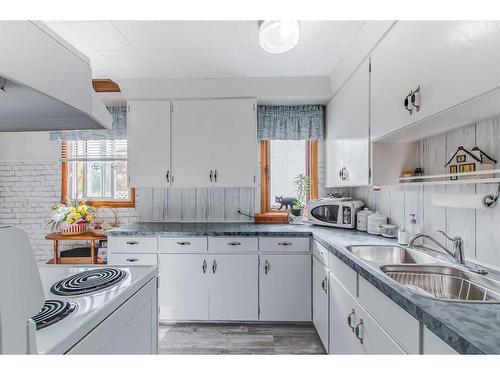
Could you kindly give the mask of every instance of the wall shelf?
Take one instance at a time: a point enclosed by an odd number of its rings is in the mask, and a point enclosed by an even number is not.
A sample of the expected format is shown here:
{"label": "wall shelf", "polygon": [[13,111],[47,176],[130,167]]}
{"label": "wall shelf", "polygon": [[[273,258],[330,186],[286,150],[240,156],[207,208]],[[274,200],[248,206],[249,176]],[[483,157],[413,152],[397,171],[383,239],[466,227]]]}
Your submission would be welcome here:
{"label": "wall shelf", "polygon": [[[398,179],[400,185],[426,186],[427,185],[447,185],[462,184],[495,183],[500,183],[500,177],[486,178],[480,178],[481,175],[493,175],[500,173],[500,169],[492,169],[490,170],[484,170],[472,172],[453,173],[434,175],[429,175],[406,177],[401,177]],[[479,176],[476,178],[450,180],[449,177],[474,177]]]}

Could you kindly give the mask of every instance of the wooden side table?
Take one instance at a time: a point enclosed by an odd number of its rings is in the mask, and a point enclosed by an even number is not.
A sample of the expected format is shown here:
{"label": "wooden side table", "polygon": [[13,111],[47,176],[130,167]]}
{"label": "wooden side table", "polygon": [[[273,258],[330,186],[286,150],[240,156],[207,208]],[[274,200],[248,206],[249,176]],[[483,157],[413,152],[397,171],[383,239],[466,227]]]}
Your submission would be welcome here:
{"label": "wooden side table", "polygon": [[63,235],[59,233],[51,233],[45,236],[45,239],[54,241],[54,259],[53,264],[61,264],[61,258],[59,255],[59,241],[90,241],[91,253],[91,257],[69,257],[64,259],[64,263],[73,264],[96,264],[95,241],[103,240],[107,240],[107,236],[103,235],[96,235],[91,232],[87,232],[82,234],[70,235]]}

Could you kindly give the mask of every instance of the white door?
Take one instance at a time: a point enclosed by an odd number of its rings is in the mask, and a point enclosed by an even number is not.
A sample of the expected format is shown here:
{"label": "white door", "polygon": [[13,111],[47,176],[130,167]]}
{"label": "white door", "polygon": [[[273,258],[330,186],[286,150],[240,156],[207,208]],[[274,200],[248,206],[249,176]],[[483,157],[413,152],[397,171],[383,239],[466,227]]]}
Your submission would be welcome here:
{"label": "white door", "polygon": [[409,22],[403,21],[396,24],[375,49],[371,56],[372,69],[371,74],[371,139],[373,140],[413,123],[415,115],[404,108],[404,101],[410,90],[414,89],[417,84],[414,73],[414,61],[423,42],[413,40],[414,31],[408,29]]}
{"label": "white door", "polygon": [[209,272],[209,320],[258,320],[258,254],[217,254],[210,256],[208,274]]}
{"label": "white door", "polygon": [[330,275],[330,354],[406,354],[390,336],[338,281],[334,276]]}
{"label": "white door", "polygon": [[256,155],[257,141],[256,118],[256,101],[253,99],[231,99],[213,101],[211,110],[213,111],[214,118],[211,141],[213,146],[214,154],[214,166],[215,174],[214,178],[217,186],[232,187],[255,186],[255,172],[257,161]]}
{"label": "white door", "polygon": [[209,260],[206,254],[159,254],[160,276],[159,295],[160,315],[160,319],[173,320],[208,320],[208,307],[209,269],[208,264]]}
{"label": "white door", "polygon": [[170,179],[170,101],[161,101],[135,100],[128,102],[127,139],[128,156],[127,165],[127,172],[130,179],[129,186],[136,187],[155,187],[168,186]]}
{"label": "white door", "polygon": [[416,121],[445,110],[487,92],[500,86],[500,22],[496,21],[412,21],[397,23],[393,32],[402,33],[409,36],[407,42],[413,44],[417,53],[413,57],[413,78],[416,85],[421,85],[421,110],[415,114]]}
{"label": "white door", "polygon": [[311,321],[311,255],[297,255],[293,254],[277,255],[272,255],[264,254],[260,256],[259,284],[260,308],[260,320],[265,321]]}
{"label": "white door", "polygon": [[172,186],[179,187],[206,187],[214,185],[213,150],[214,146],[212,140],[214,136],[213,131],[214,127],[215,115],[212,109],[214,100],[180,100],[173,102],[173,106],[171,130],[171,169],[173,177],[172,182]]}
{"label": "white door", "polygon": [[329,307],[328,288],[329,282],[328,277],[329,273],[325,266],[318,261],[314,256],[313,258],[312,297],[313,301],[312,316],[313,323],[325,348],[328,352],[329,318]]}

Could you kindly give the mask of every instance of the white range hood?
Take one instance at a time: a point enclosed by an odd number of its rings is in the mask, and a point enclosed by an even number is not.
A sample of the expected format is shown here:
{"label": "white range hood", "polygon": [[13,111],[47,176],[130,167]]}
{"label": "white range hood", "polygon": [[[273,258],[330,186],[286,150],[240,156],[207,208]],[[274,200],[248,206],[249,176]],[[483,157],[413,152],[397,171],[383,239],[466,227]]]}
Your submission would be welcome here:
{"label": "white range hood", "polygon": [[112,117],[93,90],[90,63],[88,58],[62,39],[41,22],[25,21],[0,21],[0,132],[65,130],[103,129],[112,127]]}

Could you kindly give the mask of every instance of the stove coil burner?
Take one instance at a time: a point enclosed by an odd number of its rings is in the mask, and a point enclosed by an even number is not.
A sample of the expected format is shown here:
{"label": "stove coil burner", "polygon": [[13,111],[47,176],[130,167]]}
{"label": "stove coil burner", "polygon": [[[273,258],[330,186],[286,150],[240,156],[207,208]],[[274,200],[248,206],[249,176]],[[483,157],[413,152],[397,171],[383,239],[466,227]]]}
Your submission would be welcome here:
{"label": "stove coil burner", "polygon": [[36,325],[37,330],[47,327],[63,319],[75,310],[76,306],[75,302],[71,302],[56,300],[46,300],[41,310],[37,315],[32,318]]}
{"label": "stove coil burner", "polygon": [[113,268],[101,268],[99,269],[94,269],[82,272],[71,276],[58,282],[51,287],[51,292],[57,295],[66,296],[71,296],[80,295],[101,290],[114,285],[124,279],[128,275],[125,271]]}

